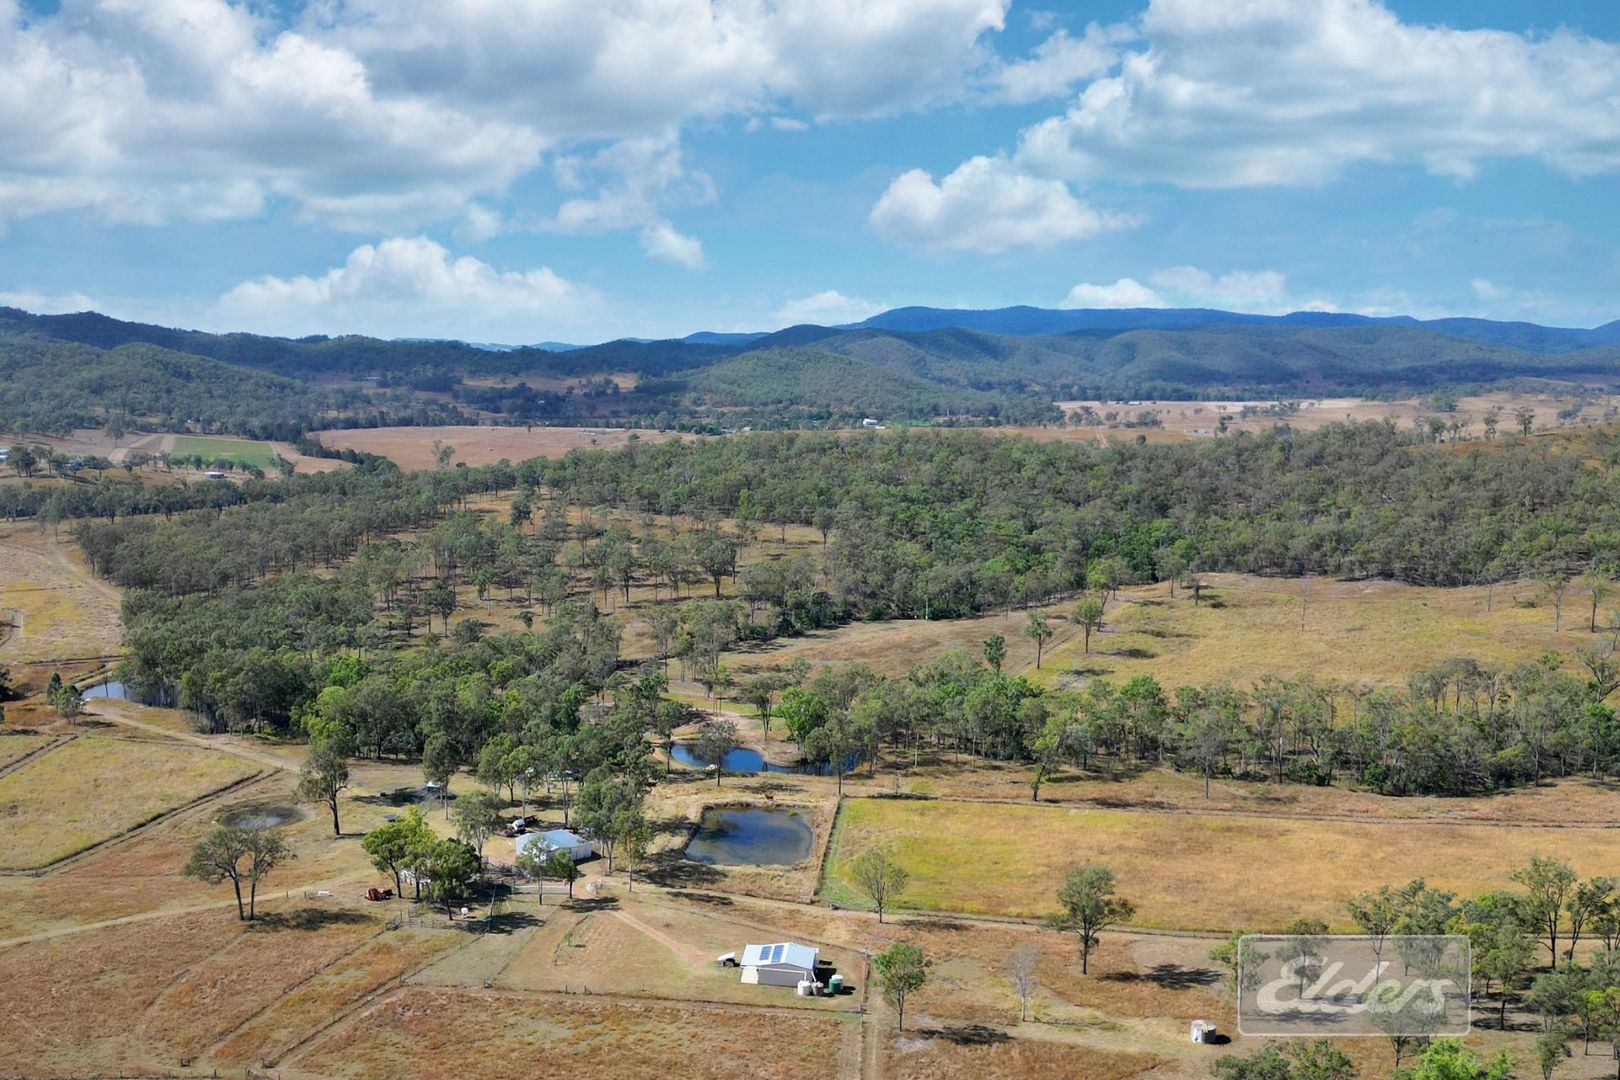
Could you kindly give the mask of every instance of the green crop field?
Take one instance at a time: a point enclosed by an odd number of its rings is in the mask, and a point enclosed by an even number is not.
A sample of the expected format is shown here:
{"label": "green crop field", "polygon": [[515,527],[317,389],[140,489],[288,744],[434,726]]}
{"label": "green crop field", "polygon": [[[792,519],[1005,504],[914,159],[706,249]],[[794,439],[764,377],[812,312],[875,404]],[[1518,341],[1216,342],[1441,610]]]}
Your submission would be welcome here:
{"label": "green crop field", "polygon": [[200,455],[210,464],[221,459],[227,459],[237,464],[255,466],[265,470],[273,466],[277,456],[273,447],[266,442],[225,438],[174,435],[172,455],[186,457]]}

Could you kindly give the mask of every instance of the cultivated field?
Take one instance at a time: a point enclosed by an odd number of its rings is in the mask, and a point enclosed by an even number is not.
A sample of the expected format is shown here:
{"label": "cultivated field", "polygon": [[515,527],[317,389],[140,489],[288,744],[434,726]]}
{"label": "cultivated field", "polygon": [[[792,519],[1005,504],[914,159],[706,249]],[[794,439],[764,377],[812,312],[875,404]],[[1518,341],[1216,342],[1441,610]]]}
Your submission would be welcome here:
{"label": "cultivated field", "polygon": [[125,831],[188,802],[253,775],[257,770],[245,761],[200,749],[117,738],[82,736],[0,777],[0,869],[23,869],[46,865]]}
{"label": "cultivated field", "polygon": [[[632,433],[629,429],[605,428],[457,426],[387,427],[360,429],[336,429],[315,433],[317,438],[328,447],[353,450],[385,456],[406,470],[424,470],[436,468],[434,441],[454,448],[453,462],[471,466],[491,464],[503,459],[514,462],[538,457],[557,458],[574,449],[613,449],[624,445]],[[645,441],[662,441],[677,437],[675,433],[642,430],[633,432]]]}
{"label": "cultivated field", "polygon": [[275,462],[278,451],[268,442],[230,438],[175,435],[167,438],[164,449],[176,455],[187,456],[202,456],[210,465],[219,460],[228,461],[238,466],[252,466],[268,470]]}
{"label": "cultivated field", "polygon": [[875,844],[891,844],[912,877],[901,903],[918,908],[1033,917],[1051,914],[1065,868],[1078,862],[1100,862],[1114,870],[1121,894],[1135,902],[1137,925],[1220,932],[1237,926],[1276,931],[1295,918],[1319,917],[1344,932],[1343,898],[1365,889],[1424,877],[1433,885],[1467,895],[1510,886],[1509,873],[1539,854],[1567,858],[1583,876],[1600,874],[1620,860],[1620,829],[1346,822],[1257,816],[1077,809],[1035,805],[872,799],[844,803],[826,870],[824,896],[843,902],[855,902],[846,867],[855,854]]}
{"label": "cultivated field", "polygon": [[[299,473],[318,472],[349,466],[341,460],[301,456],[290,443],[242,439],[231,436],[193,436],[156,433],[133,433],[115,440],[102,429],[78,429],[65,436],[26,435],[21,441],[30,445],[42,445],[67,457],[101,457],[121,467],[135,454],[155,456],[161,453],[204,454],[211,458],[222,457],[268,469],[277,455],[293,463]],[[170,482],[181,473],[163,471],[154,463],[134,473],[135,478],[148,483]]]}

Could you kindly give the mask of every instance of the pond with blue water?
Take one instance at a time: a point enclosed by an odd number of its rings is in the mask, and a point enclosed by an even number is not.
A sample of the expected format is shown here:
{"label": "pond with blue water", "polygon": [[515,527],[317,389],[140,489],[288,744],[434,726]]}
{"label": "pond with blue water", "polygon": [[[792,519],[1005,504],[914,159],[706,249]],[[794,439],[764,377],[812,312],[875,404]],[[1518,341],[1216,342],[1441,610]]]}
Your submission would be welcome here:
{"label": "pond with blue water", "polygon": [[701,863],[725,865],[793,865],[811,857],[814,847],[814,831],[809,822],[797,812],[785,810],[731,807],[710,807],[704,811],[697,829],[684,851],[688,858]]}
{"label": "pond with blue water", "polygon": [[[723,771],[733,773],[768,773],[810,775],[833,775],[834,771],[830,764],[802,763],[791,765],[780,765],[767,761],[758,750],[738,747],[726,753],[722,761]],[[669,748],[670,757],[675,763],[692,768],[704,769],[714,764],[713,759],[701,757],[695,747],[689,744],[675,742]],[[846,775],[859,761],[852,758],[845,768]]]}
{"label": "pond with blue water", "polygon": [[124,683],[117,681],[107,681],[83,690],[82,695],[86,699],[103,698],[107,699],[126,700],[128,695]]}

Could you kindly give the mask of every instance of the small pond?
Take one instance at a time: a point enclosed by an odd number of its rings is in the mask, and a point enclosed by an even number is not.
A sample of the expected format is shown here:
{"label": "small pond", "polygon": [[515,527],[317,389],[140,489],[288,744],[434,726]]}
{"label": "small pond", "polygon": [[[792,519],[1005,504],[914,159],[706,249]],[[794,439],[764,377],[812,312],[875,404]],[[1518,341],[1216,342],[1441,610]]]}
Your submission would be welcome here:
{"label": "small pond", "polygon": [[108,699],[127,700],[126,686],[120,681],[106,681],[83,690],[82,696],[86,699],[104,698]]}
{"label": "small pond", "polygon": [[[725,754],[722,764],[724,771],[734,773],[774,773],[808,775],[833,775],[833,768],[828,764],[803,763],[792,765],[778,765],[767,761],[759,751],[749,748],[736,748]],[[714,763],[712,759],[702,757],[692,744],[676,742],[669,747],[670,757],[675,763],[694,768],[706,768]],[[846,768],[846,774],[858,763],[858,759],[851,759]]]}
{"label": "small pond", "polygon": [[684,851],[688,858],[703,863],[727,865],[792,865],[811,857],[814,845],[814,831],[806,819],[793,811],[752,808],[710,808],[704,811],[698,829]]}
{"label": "small pond", "polygon": [[220,817],[219,823],[231,827],[256,831],[281,827],[300,820],[303,815],[297,808],[292,807],[268,805],[256,805],[237,808],[228,812]]}

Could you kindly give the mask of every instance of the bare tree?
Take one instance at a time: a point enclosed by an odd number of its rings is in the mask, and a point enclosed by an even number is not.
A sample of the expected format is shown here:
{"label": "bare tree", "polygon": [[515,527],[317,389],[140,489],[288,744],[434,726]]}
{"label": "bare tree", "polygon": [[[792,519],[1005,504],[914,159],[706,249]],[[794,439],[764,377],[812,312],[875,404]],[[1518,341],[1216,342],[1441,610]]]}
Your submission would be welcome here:
{"label": "bare tree", "polygon": [[1020,1021],[1027,1021],[1029,1002],[1036,985],[1035,972],[1039,951],[1031,944],[1024,944],[1013,949],[1008,955],[1006,963],[1006,970],[1020,1001]]}

